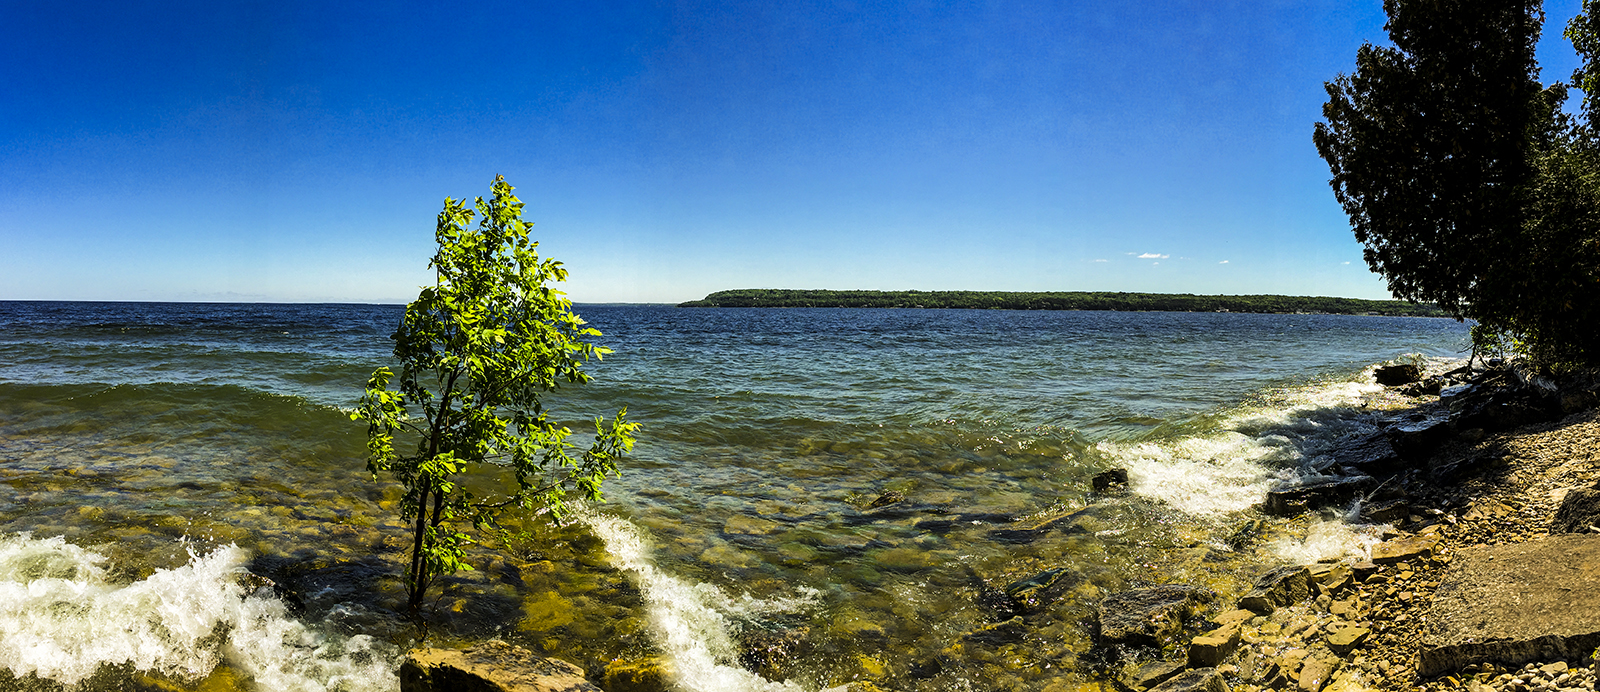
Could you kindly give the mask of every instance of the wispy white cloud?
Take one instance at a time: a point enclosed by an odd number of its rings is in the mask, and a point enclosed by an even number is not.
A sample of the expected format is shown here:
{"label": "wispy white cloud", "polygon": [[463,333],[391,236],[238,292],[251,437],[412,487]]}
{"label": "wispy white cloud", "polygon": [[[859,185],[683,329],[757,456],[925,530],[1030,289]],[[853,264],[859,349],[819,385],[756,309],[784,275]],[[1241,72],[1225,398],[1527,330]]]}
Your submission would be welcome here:
{"label": "wispy white cloud", "polygon": [[1145,259],[1167,259],[1170,255],[1166,254],[1148,253],[1144,253],[1137,256],[1138,258]]}
{"label": "wispy white cloud", "polygon": [[1106,259],[1096,259],[1092,261],[1098,263],[1104,263],[1109,261]]}
{"label": "wispy white cloud", "polygon": [[1346,265],[1352,264],[1351,263],[1350,261],[1346,261],[1341,264]]}
{"label": "wispy white cloud", "polygon": [[1218,263],[1220,264],[1226,264],[1230,263],[1230,260],[1223,260]]}

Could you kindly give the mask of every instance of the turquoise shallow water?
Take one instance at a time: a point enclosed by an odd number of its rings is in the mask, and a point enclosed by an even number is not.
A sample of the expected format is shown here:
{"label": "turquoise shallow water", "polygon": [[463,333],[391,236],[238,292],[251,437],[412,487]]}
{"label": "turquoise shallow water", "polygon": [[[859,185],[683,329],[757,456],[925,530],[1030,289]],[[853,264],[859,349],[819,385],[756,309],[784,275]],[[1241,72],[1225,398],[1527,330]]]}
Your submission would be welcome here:
{"label": "turquoise shallow water", "polygon": [[[1257,565],[1359,546],[1358,533],[1291,521],[1255,548],[1234,551],[1219,540],[1255,516],[1250,508],[1273,480],[1305,472],[1320,452],[1375,423],[1359,404],[1369,363],[1409,355],[1457,357],[1466,344],[1466,326],[1442,319],[1299,315],[898,310],[712,310],[646,306],[579,306],[615,353],[591,368],[597,381],[552,400],[574,426],[624,405],[644,427],[637,453],[582,524],[538,532],[454,583],[436,605],[434,635],[462,643],[498,635],[600,669],[613,658],[667,657],[685,689],[755,689],[777,683],[817,690],[853,679],[875,679],[895,689],[1043,688],[1061,679],[1090,679],[1085,618],[1105,590],[1184,579],[1227,590]],[[302,628],[340,667],[295,672],[304,689],[390,689],[393,654],[419,634],[393,616],[394,490],[365,476],[361,427],[345,417],[372,368],[386,363],[400,306],[0,303],[0,530],[17,542],[14,574],[0,556],[0,583],[27,590],[50,574],[35,563],[99,559],[97,577],[82,569],[54,578],[88,580],[117,595],[183,568],[195,584],[242,567],[278,575],[278,591],[212,595],[213,628],[271,639],[239,623],[280,620]],[[17,676],[108,685],[147,669],[188,685],[246,688],[297,666],[293,645],[254,663],[219,642],[204,675],[56,642],[53,663],[28,663],[37,643],[0,633],[0,664]],[[963,634],[1018,613],[993,598],[997,588],[1040,574],[1067,575],[1050,603],[1025,613],[1029,636],[1000,645],[964,643]],[[1003,538],[1015,522],[1077,512],[1068,529],[1026,542]],[[1130,469],[1132,496],[1108,499],[1088,491],[1087,478],[1113,465]],[[874,511],[868,505],[889,490],[909,500]],[[251,620],[240,612],[276,603],[284,612]],[[152,605],[134,599],[120,606],[147,619]]]}

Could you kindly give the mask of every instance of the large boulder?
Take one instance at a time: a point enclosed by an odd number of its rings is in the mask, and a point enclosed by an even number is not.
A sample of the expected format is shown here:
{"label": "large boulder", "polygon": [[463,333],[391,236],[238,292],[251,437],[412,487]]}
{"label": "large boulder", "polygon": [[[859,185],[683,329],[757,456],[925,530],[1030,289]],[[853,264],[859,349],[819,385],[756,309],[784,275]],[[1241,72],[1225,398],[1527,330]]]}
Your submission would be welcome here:
{"label": "large boulder", "polygon": [[1395,451],[1402,459],[1415,463],[1427,460],[1452,434],[1452,428],[1448,418],[1442,415],[1425,415],[1417,418],[1402,420],[1390,425],[1385,431],[1385,435]]}
{"label": "large boulder", "polygon": [[1407,363],[1388,366],[1377,367],[1374,373],[1375,382],[1385,386],[1396,386],[1403,385],[1418,381],[1421,377],[1421,372],[1416,364]]}
{"label": "large boulder", "polygon": [[1269,491],[1262,507],[1266,513],[1277,516],[1293,516],[1308,511],[1330,506],[1343,506],[1378,484],[1371,476],[1359,475],[1319,480]]}
{"label": "large boulder", "polygon": [[431,648],[411,650],[399,670],[401,692],[601,692],[600,688],[586,681],[582,667],[562,660],[542,657],[526,649],[495,640],[464,650]]}
{"label": "large boulder", "polygon": [[1591,655],[1600,645],[1600,535],[1566,535],[1513,544],[1469,547],[1458,550],[1442,577],[1429,612],[1419,652],[1417,673],[1425,679],[1475,663],[1490,662],[1514,668],[1531,661],[1581,660]]}
{"label": "large boulder", "polygon": [[1183,585],[1165,585],[1113,593],[1104,598],[1099,608],[1100,642],[1105,645],[1150,646],[1162,646],[1180,632],[1186,620],[1200,604],[1210,600],[1215,595],[1205,588]]}
{"label": "large boulder", "polygon": [[1551,534],[1586,533],[1600,530],[1600,486],[1588,489],[1578,489],[1569,491],[1555,515],[1551,529]]}
{"label": "large boulder", "polygon": [[1381,433],[1373,433],[1363,436],[1342,440],[1331,453],[1336,465],[1352,467],[1366,474],[1377,474],[1395,471],[1405,464],[1385,434]]}

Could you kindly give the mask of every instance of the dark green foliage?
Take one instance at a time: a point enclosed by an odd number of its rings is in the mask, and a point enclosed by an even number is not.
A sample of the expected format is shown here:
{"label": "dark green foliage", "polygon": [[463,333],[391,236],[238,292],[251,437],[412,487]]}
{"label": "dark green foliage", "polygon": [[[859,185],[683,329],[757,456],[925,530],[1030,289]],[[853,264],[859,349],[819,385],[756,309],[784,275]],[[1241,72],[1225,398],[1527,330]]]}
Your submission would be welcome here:
{"label": "dark green foliage", "polygon": [[[400,511],[413,527],[411,560],[406,575],[411,613],[416,615],[428,588],[437,576],[467,568],[464,549],[473,541],[460,524],[469,522],[481,529],[494,528],[499,511],[513,507],[545,509],[559,515],[569,488],[588,499],[599,500],[602,480],[616,471],[616,460],[632,449],[637,424],[624,422],[625,408],[608,421],[596,418],[594,438],[583,452],[570,438],[573,432],[547,416],[541,398],[564,384],[582,384],[591,379],[581,366],[607,352],[584,339],[600,335],[571,310],[571,302],[548,284],[565,280],[567,273],[559,262],[538,256],[513,188],[497,175],[490,199],[476,198],[475,212],[448,198],[437,222],[436,285],[422,290],[392,337],[400,370],[397,390],[389,388],[396,375],[387,367],[374,372],[354,419],[368,421],[369,470],[375,475],[388,471],[406,488]],[[462,482],[475,470],[515,477],[514,488],[496,488],[484,497],[468,490]],[[415,446],[410,452],[396,450],[396,437]],[[468,227],[475,215],[482,217],[476,230]]]}
{"label": "dark green foliage", "polygon": [[[1348,215],[1370,268],[1384,276],[1395,297],[1437,304],[1457,319],[1475,319],[1486,330],[1505,333],[1542,360],[1592,360],[1600,356],[1600,273],[1594,157],[1587,126],[1575,123],[1560,111],[1567,94],[1565,85],[1541,86],[1534,52],[1544,16],[1538,2],[1530,0],[1385,0],[1392,47],[1363,46],[1357,53],[1355,72],[1327,84],[1326,122],[1315,125],[1314,142],[1332,172],[1331,186]],[[1580,44],[1595,44],[1588,17],[1580,17],[1567,32]],[[1574,79],[1591,88],[1596,82],[1581,69]]]}
{"label": "dark green foliage", "polygon": [[1350,217],[1356,238],[1366,245],[1365,260],[1384,277],[1395,297],[1437,304],[1456,316],[1469,316],[1486,291],[1499,290],[1485,281],[1507,270],[1500,265],[1517,253],[1515,232],[1524,219],[1522,194],[1535,173],[1527,143],[1540,87],[1533,53],[1543,18],[1537,3],[1526,0],[1385,0],[1394,47],[1361,46],[1356,56],[1356,71],[1327,84],[1326,123],[1317,123],[1313,141],[1331,169],[1334,194]]}
{"label": "dark green foliage", "polygon": [[683,303],[679,307],[834,307],[857,308],[947,308],[976,309],[1213,312],[1364,314],[1418,316],[1444,316],[1443,312],[1432,306],[1393,301],[1375,301],[1343,298],[1264,295],[1239,296],[1095,292],[880,291],[851,291],[772,289],[741,289],[712,293],[702,300]]}

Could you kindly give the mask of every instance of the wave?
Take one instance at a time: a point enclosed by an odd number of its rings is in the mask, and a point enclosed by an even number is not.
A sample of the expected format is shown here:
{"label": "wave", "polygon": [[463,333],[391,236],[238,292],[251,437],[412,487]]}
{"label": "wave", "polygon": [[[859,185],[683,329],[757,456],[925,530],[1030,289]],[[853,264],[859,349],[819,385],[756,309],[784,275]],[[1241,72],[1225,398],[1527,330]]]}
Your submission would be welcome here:
{"label": "wave", "polygon": [[365,635],[345,636],[290,618],[286,605],[263,587],[250,594],[244,584],[246,552],[232,544],[198,556],[191,549],[189,563],[125,585],[107,581],[106,557],[60,538],[36,539],[25,533],[0,537],[0,665],[17,678],[35,677],[68,686],[79,685],[108,669],[127,668],[190,684],[203,680],[223,664],[254,681],[259,688],[292,692],[387,692],[397,688],[398,653],[393,646]]}
{"label": "wave", "polygon": [[801,587],[793,597],[757,599],[748,595],[732,596],[715,586],[672,575],[652,563],[649,547],[637,528],[625,520],[584,511],[577,517],[603,539],[615,565],[630,573],[645,595],[656,641],[673,665],[680,688],[693,692],[801,692],[805,689],[793,681],[770,681],[739,666],[740,651],[734,633],[740,622],[756,621],[765,616],[806,612],[819,604],[819,592]]}

